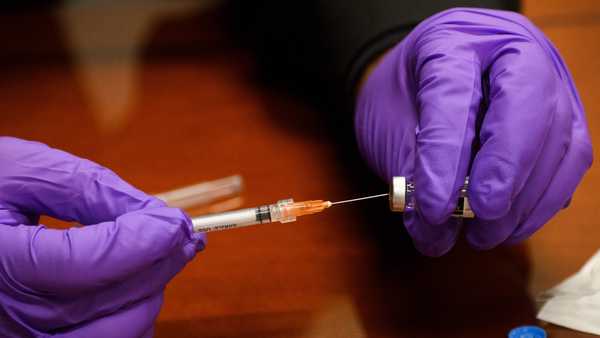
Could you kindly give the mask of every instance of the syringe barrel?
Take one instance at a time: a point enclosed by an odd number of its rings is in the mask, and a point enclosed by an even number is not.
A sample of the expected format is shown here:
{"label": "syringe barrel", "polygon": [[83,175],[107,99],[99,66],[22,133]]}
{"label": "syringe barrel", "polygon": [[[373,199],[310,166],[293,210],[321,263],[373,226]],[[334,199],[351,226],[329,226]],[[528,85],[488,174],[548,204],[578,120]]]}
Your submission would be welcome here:
{"label": "syringe barrel", "polygon": [[[390,209],[393,211],[402,212],[414,210],[416,206],[414,194],[415,190],[415,186],[413,182],[408,181],[405,177],[400,176],[392,177],[392,182],[390,186],[390,192],[389,196],[390,202]],[[459,193],[457,204],[455,209],[450,216],[460,218],[474,218],[475,216],[473,211],[470,206],[467,195],[467,191],[469,183],[469,177],[467,176],[464,184]]]}
{"label": "syringe barrel", "polygon": [[192,219],[194,232],[207,232],[219,230],[225,230],[231,228],[235,228],[247,226],[255,224],[269,223],[271,222],[270,209],[268,205],[258,207],[243,209],[220,213],[212,214],[196,217]]}
{"label": "syringe barrel", "polygon": [[286,223],[296,221],[296,216],[290,208],[295,205],[293,199],[279,200],[276,204],[265,205],[254,208],[250,208],[212,214],[192,218],[193,228],[195,232],[206,232],[236,228],[257,224],[276,222]]}

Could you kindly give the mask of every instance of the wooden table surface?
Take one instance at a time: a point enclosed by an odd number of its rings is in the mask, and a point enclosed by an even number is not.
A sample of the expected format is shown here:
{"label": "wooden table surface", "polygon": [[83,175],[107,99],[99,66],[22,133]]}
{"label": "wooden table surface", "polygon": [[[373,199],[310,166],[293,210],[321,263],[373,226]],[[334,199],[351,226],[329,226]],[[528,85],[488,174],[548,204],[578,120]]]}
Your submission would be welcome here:
{"label": "wooden table surface", "polygon": [[[600,186],[600,173],[595,167],[588,174],[570,206],[524,244],[482,252],[474,251],[461,241],[447,256],[433,259],[416,254],[396,215],[389,214],[386,204],[376,200],[351,207],[341,207],[288,224],[274,224],[210,234],[207,248],[167,286],[164,306],[156,325],[156,337],[354,338],[365,337],[505,337],[510,328],[525,324],[537,324],[533,295],[572,274],[600,247],[599,206],[595,193]],[[133,75],[134,90],[125,109],[111,112],[115,115],[107,122],[106,107],[93,98],[85,76],[72,60],[64,60],[66,47],[55,14],[26,16],[46,37],[54,39],[57,52],[31,50],[28,44],[10,34],[10,19],[0,26],[0,38],[9,45],[8,55],[50,53],[54,58],[31,58],[19,63],[13,57],[0,65],[0,134],[38,140],[101,163],[145,191],[158,192],[201,181],[239,173],[245,178],[244,206],[253,206],[285,198],[334,200],[384,191],[387,187],[372,176],[355,152],[352,139],[339,139],[317,113],[301,101],[258,85],[254,77],[255,66],[251,55],[231,44],[221,43],[218,31],[198,38],[205,47],[189,56],[144,57]],[[592,2],[580,2],[565,9],[564,1],[549,1],[542,6],[526,1],[524,10],[554,40],[572,70],[585,105],[594,139],[600,134],[599,101],[593,90],[599,86],[600,14]],[[115,75],[104,79],[106,88],[127,69],[117,60],[94,62],[94,73]],[[546,325],[551,337],[582,337],[587,335]],[[151,35],[150,46],[160,40],[156,36],[170,37],[170,30],[163,26]]]}

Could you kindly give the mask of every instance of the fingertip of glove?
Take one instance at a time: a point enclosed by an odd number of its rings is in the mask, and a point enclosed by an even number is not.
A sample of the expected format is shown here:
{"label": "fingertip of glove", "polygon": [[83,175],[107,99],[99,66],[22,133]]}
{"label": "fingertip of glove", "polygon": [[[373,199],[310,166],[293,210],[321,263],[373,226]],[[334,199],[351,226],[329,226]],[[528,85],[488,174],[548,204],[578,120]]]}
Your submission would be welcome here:
{"label": "fingertip of glove", "polygon": [[[416,196],[416,204],[418,207],[418,211],[406,213],[409,218],[414,218],[415,222],[420,221],[430,225],[438,225],[444,223],[450,216],[452,210],[448,210],[447,201],[438,194],[434,194],[427,192],[417,191]],[[414,217],[409,214],[417,213],[419,217]],[[447,207],[439,207],[444,204]]]}
{"label": "fingertip of glove", "polygon": [[207,237],[205,233],[193,233],[192,237],[197,244],[196,247],[197,252],[202,251],[205,249],[207,242]]}
{"label": "fingertip of glove", "polygon": [[123,226],[131,227],[133,231],[139,233],[138,240],[146,240],[148,245],[154,246],[158,249],[162,249],[167,250],[175,245],[180,245],[189,242],[192,238],[193,233],[191,221],[183,211],[179,209],[166,207],[158,207],[138,210],[124,215],[118,218],[118,222]]}
{"label": "fingertip of glove", "polygon": [[433,206],[423,206],[419,205],[419,212],[423,221],[428,224],[434,226],[443,224],[448,221],[450,217],[452,208],[447,210],[443,210],[437,207]]}
{"label": "fingertip of glove", "polygon": [[191,261],[195,257],[197,253],[202,251],[205,249],[206,239],[206,235],[203,233],[193,233],[191,240],[186,243],[183,248],[183,253],[184,251],[187,261]]}
{"label": "fingertip of glove", "polygon": [[190,217],[181,209],[177,209],[181,214],[183,219],[185,220],[186,232],[188,234],[191,241],[189,242],[193,243],[194,250],[194,254],[197,252],[203,251],[206,247],[207,239],[206,233],[200,232],[195,232],[193,228],[193,223]]}
{"label": "fingertip of glove", "polygon": [[407,230],[411,236],[415,248],[423,255],[431,257],[439,257],[444,255],[452,249],[456,241],[458,230],[452,220],[444,224],[432,225],[427,223],[421,216],[414,212],[409,212],[404,214],[404,223]]}
{"label": "fingertip of glove", "polygon": [[453,247],[454,243],[439,242],[435,243],[427,242],[422,242],[418,241],[413,238],[413,243],[416,249],[422,254],[429,257],[440,257],[448,253]]}
{"label": "fingertip of glove", "polygon": [[467,242],[472,249],[479,251],[483,251],[490,250],[498,246],[500,242],[482,238],[479,236],[473,235],[473,233],[467,233],[465,237],[466,237]]}
{"label": "fingertip of glove", "polygon": [[479,219],[488,220],[496,220],[508,214],[511,208],[513,199],[518,189],[517,185],[517,179],[520,175],[516,165],[514,165],[508,158],[495,154],[489,154],[485,155],[478,155],[471,174],[469,187],[467,193],[471,207]]}
{"label": "fingertip of glove", "polygon": [[474,180],[475,184],[471,185],[467,193],[468,195],[470,206],[479,219],[490,220],[498,219],[506,215],[510,210],[512,202],[512,182],[502,182],[499,180],[492,178],[480,180]]}
{"label": "fingertip of glove", "polygon": [[490,192],[486,193],[474,192],[469,194],[469,203],[473,211],[477,216],[479,218],[485,220],[494,220],[499,219],[504,216],[510,211],[511,203],[509,198],[503,194],[498,192]]}

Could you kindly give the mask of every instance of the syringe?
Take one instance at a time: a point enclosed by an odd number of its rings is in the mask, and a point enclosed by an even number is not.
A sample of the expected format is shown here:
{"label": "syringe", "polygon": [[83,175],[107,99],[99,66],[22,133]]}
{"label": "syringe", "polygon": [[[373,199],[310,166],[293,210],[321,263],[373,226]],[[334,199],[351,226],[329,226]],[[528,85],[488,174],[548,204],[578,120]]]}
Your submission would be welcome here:
{"label": "syringe", "polygon": [[321,212],[327,208],[331,207],[333,203],[329,201],[317,200],[312,200],[300,202],[294,202],[293,199],[281,200],[274,204],[265,205],[257,207],[212,214],[196,217],[192,219],[194,231],[199,232],[207,232],[242,227],[257,224],[269,223],[278,221],[282,223],[293,222],[300,216]]}
{"label": "syringe", "polygon": [[[321,200],[314,200],[295,202],[291,199],[280,200],[276,203],[262,206],[196,217],[192,219],[194,231],[199,232],[206,232],[229,229],[274,222],[286,223],[295,221],[297,217],[321,212],[335,205],[343,204],[376,198],[388,197],[391,210],[400,212],[409,211],[415,208],[414,197],[415,185],[403,177],[394,177],[390,186],[390,192],[376,195],[334,202]],[[459,200],[452,216],[460,218],[473,218],[474,214],[470,208],[466,194],[468,183],[468,178],[460,192]]]}

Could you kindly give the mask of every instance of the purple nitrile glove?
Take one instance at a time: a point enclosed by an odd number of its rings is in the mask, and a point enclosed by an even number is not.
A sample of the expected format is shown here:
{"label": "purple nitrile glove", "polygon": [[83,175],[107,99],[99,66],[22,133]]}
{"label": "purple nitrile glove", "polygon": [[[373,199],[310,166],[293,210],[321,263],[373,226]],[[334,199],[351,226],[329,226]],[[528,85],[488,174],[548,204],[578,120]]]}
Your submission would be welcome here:
{"label": "purple nitrile glove", "polygon": [[[519,242],[531,235],[567,204],[592,161],[592,150],[583,108],[570,75],[558,52],[542,32],[524,17],[516,13],[493,10],[458,8],[442,12],[423,21],[406,38],[385,54],[361,88],[356,105],[356,133],[361,151],[374,170],[388,182],[392,176],[407,176],[415,182],[417,211],[405,213],[404,222],[417,248],[424,254],[435,256],[442,255],[451,249],[462,227],[460,222],[449,217],[457,202],[460,189],[468,173],[470,177],[468,196],[477,219],[463,222],[467,241],[475,248],[488,249],[503,243]],[[473,154],[472,145],[477,136],[482,146]],[[481,83],[489,83],[489,94],[484,95],[486,86]],[[484,109],[479,108],[483,99],[487,102]]]}
{"label": "purple nitrile glove", "polygon": [[[164,287],[204,246],[204,236],[192,232],[191,220],[179,209],[168,208],[162,201],[145,194],[123,181],[111,171],[94,163],[38,143],[0,136],[0,337],[56,336],[61,337],[132,337],[151,336],[154,322],[161,308]],[[64,230],[48,229],[38,223],[38,215],[47,215],[69,221],[76,221],[86,226]]]}

